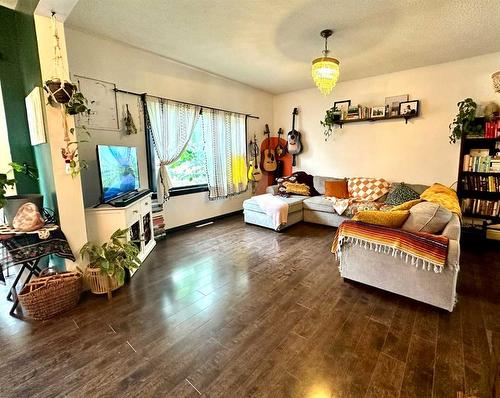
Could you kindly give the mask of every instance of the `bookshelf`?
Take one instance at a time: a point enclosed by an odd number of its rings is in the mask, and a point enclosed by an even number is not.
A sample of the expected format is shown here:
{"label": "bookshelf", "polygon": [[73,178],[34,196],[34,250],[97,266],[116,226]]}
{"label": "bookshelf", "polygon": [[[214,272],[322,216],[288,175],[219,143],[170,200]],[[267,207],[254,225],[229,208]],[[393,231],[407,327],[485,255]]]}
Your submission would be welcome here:
{"label": "bookshelf", "polygon": [[[500,131],[496,131],[496,137],[463,137],[461,141],[459,167],[457,189],[457,193],[462,209],[463,217],[485,220],[489,224],[493,224],[500,223],[500,172],[496,172],[492,170],[491,161],[485,156],[500,156]],[[481,156],[474,156],[469,155],[475,151],[482,150]],[[493,120],[497,125],[497,129],[500,128],[500,122],[498,117]],[[484,123],[484,119],[478,119],[478,123]],[[468,164],[464,163],[468,160]]]}
{"label": "bookshelf", "polygon": [[419,116],[418,114],[414,115],[398,115],[382,117],[374,117],[354,119],[344,119],[336,121],[333,123],[339,125],[341,129],[344,123],[345,124],[354,123],[367,122],[378,122],[388,120],[399,119],[403,119],[405,120],[405,124],[407,124],[409,119],[415,118]]}

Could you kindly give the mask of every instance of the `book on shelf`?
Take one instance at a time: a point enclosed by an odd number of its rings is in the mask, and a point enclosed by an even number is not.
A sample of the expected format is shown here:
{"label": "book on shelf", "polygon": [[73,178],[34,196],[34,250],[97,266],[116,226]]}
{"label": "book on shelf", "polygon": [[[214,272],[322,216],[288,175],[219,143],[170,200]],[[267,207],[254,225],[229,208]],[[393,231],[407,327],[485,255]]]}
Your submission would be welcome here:
{"label": "book on shelf", "polygon": [[490,200],[471,198],[464,198],[461,202],[461,212],[471,215],[478,216],[499,217],[500,200]]}
{"label": "book on shelf", "polygon": [[496,138],[500,137],[500,120],[492,120],[494,121],[489,121],[485,123],[485,127],[484,138]]}
{"label": "book on shelf", "polygon": [[483,176],[467,175],[462,178],[462,188],[467,191],[490,192],[500,192],[500,176]]}
{"label": "book on shelf", "polygon": [[490,172],[492,161],[492,156],[478,156],[464,155],[463,160],[463,171],[480,172]]}

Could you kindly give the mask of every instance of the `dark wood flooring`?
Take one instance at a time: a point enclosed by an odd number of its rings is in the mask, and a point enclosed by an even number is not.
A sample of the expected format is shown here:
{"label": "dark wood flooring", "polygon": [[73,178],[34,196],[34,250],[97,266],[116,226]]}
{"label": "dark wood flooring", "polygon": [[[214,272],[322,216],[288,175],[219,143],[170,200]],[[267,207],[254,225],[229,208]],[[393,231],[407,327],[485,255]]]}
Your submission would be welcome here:
{"label": "dark wood flooring", "polygon": [[459,302],[454,312],[450,313],[360,284],[342,282],[330,250],[334,229],[310,224],[299,224],[280,234],[244,223],[239,215],[203,227],[177,233],[160,243],[129,284],[116,293],[112,303],[101,297],[86,294],[76,309],[58,318],[45,322],[25,322],[8,316],[8,304],[3,298],[7,288],[0,289],[0,397],[39,397],[72,396],[101,397],[265,397],[456,397],[458,390],[479,397],[490,397],[500,352],[500,263],[498,250],[475,247],[463,248],[459,287]]}

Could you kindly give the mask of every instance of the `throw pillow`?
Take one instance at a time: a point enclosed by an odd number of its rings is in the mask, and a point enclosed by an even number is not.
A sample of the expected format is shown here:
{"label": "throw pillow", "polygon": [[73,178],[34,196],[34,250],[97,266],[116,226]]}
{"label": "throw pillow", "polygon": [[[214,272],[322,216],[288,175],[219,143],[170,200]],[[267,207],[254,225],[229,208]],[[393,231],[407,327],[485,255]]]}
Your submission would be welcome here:
{"label": "throw pillow", "polygon": [[13,220],[13,226],[15,230],[22,232],[29,232],[38,230],[44,226],[44,221],[42,217],[39,212],[38,207],[34,203],[28,202],[20,207],[17,212]]}
{"label": "throw pillow", "polygon": [[356,178],[349,178],[348,183],[348,188],[350,197],[358,201],[375,201],[381,197],[389,191],[390,184],[385,180],[381,178],[362,178],[358,177]]}
{"label": "throw pillow", "polygon": [[393,211],[389,212],[379,211],[361,211],[356,214],[353,218],[353,220],[367,223],[372,224],[385,226],[393,228],[400,228],[405,222],[410,215],[410,211],[406,210],[401,210],[399,211]]}
{"label": "throw pillow", "polygon": [[410,215],[402,227],[403,230],[414,232],[425,232],[435,234],[441,232],[452,218],[452,212],[436,203],[426,202],[418,203],[410,209]]}
{"label": "throw pillow", "polygon": [[297,182],[297,178],[293,175],[290,176],[280,177],[276,179],[276,183],[278,184],[277,194],[283,197],[289,197],[290,195],[287,191],[285,186],[284,185],[285,182],[290,182],[295,183]]}
{"label": "throw pillow", "polygon": [[337,214],[342,215],[349,206],[350,200],[351,199],[344,199],[333,197],[325,196],[326,199],[332,202],[333,209],[334,209]]}
{"label": "throw pillow", "polygon": [[399,184],[394,184],[391,188],[385,201],[385,205],[386,204],[397,206],[403,203],[420,198],[420,194],[407,185],[403,183]]}
{"label": "throw pillow", "polygon": [[356,214],[361,211],[370,210],[379,210],[380,208],[383,204],[376,202],[354,202],[349,205],[349,206],[346,212],[347,217],[352,217]]}
{"label": "throw pillow", "polygon": [[321,194],[315,189],[313,181],[314,177],[311,175],[303,171],[297,171],[299,172],[294,172],[292,175],[296,177],[298,183],[306,184],[309,187],[310,191],[310,196],[318,196]]}
{"label": "throw pillow", "polygon": [[393,211],[404,210],[409,210],[415,205],[422,202],[422,200],[420,199],[415,199],[401,204],[392,208],[391,210]]}
{"label": "throw pillow", "polygon": [[325,196],[330,197],[335,197],[341,199],[345,199],[349,198],[348,186],[347,185],[347,180],[331,180],[325,181]]}
{"label": "throw pillow", "polygon": [[420,197],[421,199],[438,204],[459,215],[461,214],[460,204],[458,199],[457,194],[454,190],[439,183],[435,183],[422,193]]}
{"label": "throw pillow", "polygon": [[282,184],[285,186],[287,194],[293,194],[305,196],[310,196],[310,187],[303,183],[295,183],[293,182],[287,181]]}

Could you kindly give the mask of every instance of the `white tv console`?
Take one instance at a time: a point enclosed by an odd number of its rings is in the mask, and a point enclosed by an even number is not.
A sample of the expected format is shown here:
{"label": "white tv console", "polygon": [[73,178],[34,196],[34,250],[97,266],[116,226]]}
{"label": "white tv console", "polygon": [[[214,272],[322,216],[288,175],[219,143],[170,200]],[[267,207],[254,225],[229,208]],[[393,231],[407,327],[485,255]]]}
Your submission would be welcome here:
{"label": "white tv console", "polygon": [[[152,204],[151,193],[142,197],[128,205],[123,207],[115,207],[104,204],[98,207],[85,209],[88,240],[92,242],[101,243],[108,241],[110,236],[118,229],[129,228],[129,240],[136,241],[140,252],[138,256],[142,262],[151,252],[156,244],[153,233]],[[138,270],[131,271],[131,276]]]}

